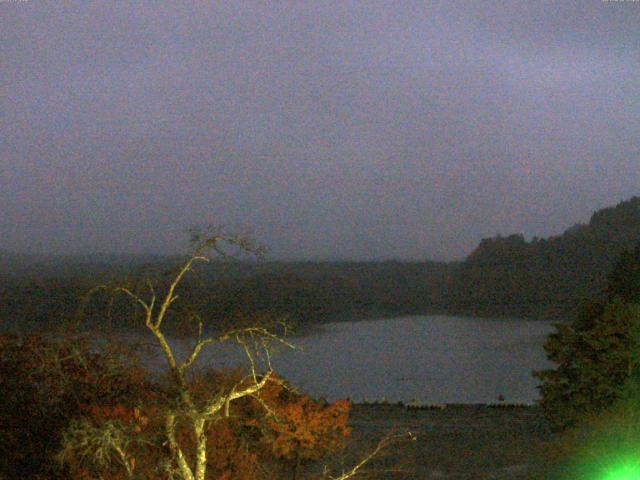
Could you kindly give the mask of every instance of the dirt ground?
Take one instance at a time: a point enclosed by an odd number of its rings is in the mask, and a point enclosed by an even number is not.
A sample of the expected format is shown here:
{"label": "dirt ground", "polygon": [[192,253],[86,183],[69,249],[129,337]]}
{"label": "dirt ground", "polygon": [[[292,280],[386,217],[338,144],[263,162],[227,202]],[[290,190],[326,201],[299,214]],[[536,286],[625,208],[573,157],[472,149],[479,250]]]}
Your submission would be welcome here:
{"label": "dirt ground", "polygon": [[372,473],[376,473],[375,478],[395,479],[456,480],[514,480],[535,479],[534,464],[543,441],[549,439],[549,432],[539,407],[493,407],[478,405],[449,405],[443,409],[411,409],[398,405],[354,405],[351,416],[352,438],[349,450],[351,458],[343,458],[344,465],[350,465],[353,460],[371,450],[379,439],[392,432],[397,434],[410,431],[416,436],[416,440],[402,442],[391,447],[371,465]]}

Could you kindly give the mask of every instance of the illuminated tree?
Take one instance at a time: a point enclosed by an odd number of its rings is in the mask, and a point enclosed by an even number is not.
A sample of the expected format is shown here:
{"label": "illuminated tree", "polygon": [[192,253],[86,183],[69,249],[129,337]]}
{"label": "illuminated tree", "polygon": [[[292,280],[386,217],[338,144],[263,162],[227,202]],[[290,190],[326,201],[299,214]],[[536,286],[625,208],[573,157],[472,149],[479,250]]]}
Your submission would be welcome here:
{"label": "illuminated tree", "polygon": [[[197,315],[191,319],[197,323],[197,334],[186,357],[179,359],[165,331],[165,324],[172,307],[179,298],[177,290],[186,275],[193,270],[195,263],[210,261],[209,252],[226,256],[229,245],[241,251],[260,255],[261,250],[246,238],[210,232],[207,236],[199,232],[193,232],[192,241],[194,245],[193,252],[179,268],[163,293],[158,293],[150,280],[146,285],[148,291],[147,295],[124,286],[119,287],[114,291],[124,293],[140,306],[143,312],[143,323],[159,346],[166,362],[170,381],[167,401],[160,412],[164,425],[164,439],[169,451],[169,460],[164,465],[165,473],[186,480],[204,480],[207,476],[208,432],[211,426],[230,416],[232,404],[247,397],[259,399],[258,394],[270,380],[275,378],[270,359],[272,343],[277,343],[289,346],[284,337],[276,334],[265,326],[254,326],[235,328],[221,333],[211,334],[211,328],[205,325],[203,319]],[[217,385],[215,390],[199,391],[197,382],[190,381],[190,370],[205,347],[226,341],[235,341],[244,350],[249,366],[248,374],[229,385]],[[108,450],[118,455],[130,478],[134,478],[134,469],[130,464],[129,455],[126,451],[126,435],[115,428],[112,423],[104,423],[99,427],[112,430],[109,435],[102,434],[87,422],[77,425],[67,444],[69,448],[80,443],[100,452]],[[95,449],[100,442],[111,442],[108,449]]]}
{"label": "illuminated tree", "polygon": [[[83,415],[73,420],[64,433],[59,460],[72,471],[72,478],[92,479],[105,478],[119,479],[152,478],[189,480],[222,479],[247,480],[261,478],[296,478],[300,466],[310,461],[316,461],[343,447],[350,430],[347,425],[349,402],[322,404],[296,392],[274,372],[271,362],[272,349],[278,345],[292,347],[285,338],[286,329],[278,333],[273,327],[279,324],[256,323],[215,330],[198,312],[176,308],[182,283],[197,263],[211,261],[210,253],[226,257],[230,247],[241,253],[260,254],[260,249],[245,238],[210,232],[193,232],[194,252],[174,271],[163,289],[149,280],[140,286],[118,286],[112,292],[123,294],[139,306],[144,326],[160,349],[167,368],[167,382],[152,385],[149,397],[137,405],[116,403],[83,405]],[[223,372],[195,364],[207,347],[229,341],[234,342],[244,353],[247,371]],[[176,320],[182,315],[196,331],[185,356],[179,356],[172,343],[167,324],[168,319]],[[362,460],[351,470],[336,477],[325,474],[324,478],[349,479],[360,473],[364,465],[382,448],[397,437],[382,442],[373,453]]]}

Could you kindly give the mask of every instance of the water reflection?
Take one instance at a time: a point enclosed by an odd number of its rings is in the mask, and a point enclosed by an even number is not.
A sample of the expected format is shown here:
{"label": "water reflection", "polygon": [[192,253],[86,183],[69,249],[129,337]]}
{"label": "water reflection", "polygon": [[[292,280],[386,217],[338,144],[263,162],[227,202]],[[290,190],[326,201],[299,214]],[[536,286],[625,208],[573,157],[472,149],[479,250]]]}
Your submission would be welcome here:
{"label": "water reflection", "polygon": [[[277,371],[306,393],[331,400],[348,397],[355,401],[370,400],[381,400],[428,403],[476,403],[495,402],[500,394],[507,402],[532,403],[537,398],[536,381],[531,375],[531,370],[549,367],[542,346],[546,335],[552,331],[552,322],[541,321],[480,319],[439,315],[441,316],[419,316],[351,322],[329,323],[313,335],[294,339],[299,350],[282,352],[273,359]],[[214,360],[213,366],[232,366],[242,359],[241,351],[229,346],[217,348],[207,360]],[[180,350],[186,351],[186,345],[182,344]]]}

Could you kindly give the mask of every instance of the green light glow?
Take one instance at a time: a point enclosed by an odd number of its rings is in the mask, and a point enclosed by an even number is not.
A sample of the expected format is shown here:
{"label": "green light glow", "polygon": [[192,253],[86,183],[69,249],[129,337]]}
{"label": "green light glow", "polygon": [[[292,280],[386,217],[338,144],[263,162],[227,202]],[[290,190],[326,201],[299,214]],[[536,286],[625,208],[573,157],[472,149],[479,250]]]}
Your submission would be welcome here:
{"label": "green light glow", "polygon": [[630,462],[630,461],[609,469],[606,475],[602,480],[640,480],[640,462],[638,461]]}

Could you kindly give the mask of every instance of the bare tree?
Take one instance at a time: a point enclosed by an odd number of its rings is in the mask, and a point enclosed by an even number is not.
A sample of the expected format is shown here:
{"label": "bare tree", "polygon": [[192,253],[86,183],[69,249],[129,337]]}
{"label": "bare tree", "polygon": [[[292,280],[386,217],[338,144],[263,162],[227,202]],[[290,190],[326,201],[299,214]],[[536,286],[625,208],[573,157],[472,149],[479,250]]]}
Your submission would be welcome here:
{"label": "bare tree", "polygon": [[417,441],[417,436],[411,432],[405,432],[403,433],[389,433],[379,440],[371,450],[355,462],[353,466],[346,470],[344,470],[339,474],[333,474],[329,469],[325,467],[323,478],[326,480],[347,480],[366,477],[371,478],[375,478],[379,475],[386,474],[405,474],[409,473],[403,466],[397,465],[391,468],[386,468],[382,470],[376,469],[372,471],[368,468],[369,464],[382,454],[386,450],[395,445],[400,445],[410,441]]}
{"label": "bare tree", "polygon": [[[170,272],[170,279],[162,290],[150,280],[145,281],[144,292],[132,287],[118,286],[112,292],[127,295],[141,310],[144,326],[160,349],[169,374],[170,388],[176,398],[162,406],[164,444],[168,447],[169,457],[162,464],[162,468],[169,478],[184,480],[203,480],[207,477],[208,433],[212,424],[230,415],[230,408],[233,403],[248,396],[254,399],[269,413],[274,415],[269,406],[258,394],[270,382],[282,382],[274,373],[271,361],[272,349],[277,345],[294,348],[286,339],[286,325],[283,333],[277,333],[270,327],[258,324],[232,328],[222,331],[212,330],[198,314],[188,316],[195,324],[195,334],[186,355],[178,355],[167,332],[167,319],[180,296],[178,290],[187,275],[194,270],[196,264],[210,262],[213,258],[239,254],[261,255],[263,250],[246,237],[224,234],[214,230],[192,230],[193,251],[179,267]],[[75,455],[86,457],[99,466],[113,464],[124,465],[127,478],[135,479],[135,460],[127,450],[136,432],[122,430],[112,421],[97,428],[89,423],[80,421],[75,423],[66,433],[67,440],[74,445]],[[206,347],[230,341],[235,342],[244,353],[249,372],[240,379],[227,385],[217,385],[215,391],[202,392],[192,380],[196,362]],[[335,477],[326,470],[324,477],[330,480],[345,480],[359,476],[364,470],[364,466],[384,448],[403,436],[391,436],[384,439],[351,469]],[[189,441],[184,441],[184,431],[189,433]],[[70,453],[62,453],[62,460]]]}
{"label": "bare tree", "polygon": [[[185,359],[178,358],[163,328],[169,310],[179,297],[177,290],[184,278],[198,262],[209,262],[211,252],[219,256],[228,256],[228,247],[235,248],[237,252],[261,255],[261,249],[245,237],[214,233],[207,236],[198,231],[192,231],[192,241],[195,247],[192,253],[178,269],[165,292],[159,296],[151,282],[147,283],[148,293],[147,299],[127,287],[119,287],[117,290],[127,295],[142,308],[144,315],[144,324],[160,347],[179,398],[175,407],[165,410],[165,433],[171,456],[170,468],[176,467],[182,480],[205,480],[207,465],[207,427],[222,416],[229,416],[231,403],[248,396],[258,399],[257,393],[274,377],[271,362],[271,345],[275,343],[291,346],[283,337],[262,326],[254,326],[229,330],[221,334],[204,334],[205,326],[202,318],[198,316],[193,320],[197,322],[197,335]],[[207,398],[197,398],[187,377],[187,373],[203,350],[208,345],[234,340],[244,350],[249,366],[249,374],[229,387],[214,392]],[[178,416],[186,423],[195,441],[195,452],[187,452],[176,435],[176,424]]]}

